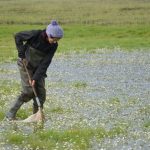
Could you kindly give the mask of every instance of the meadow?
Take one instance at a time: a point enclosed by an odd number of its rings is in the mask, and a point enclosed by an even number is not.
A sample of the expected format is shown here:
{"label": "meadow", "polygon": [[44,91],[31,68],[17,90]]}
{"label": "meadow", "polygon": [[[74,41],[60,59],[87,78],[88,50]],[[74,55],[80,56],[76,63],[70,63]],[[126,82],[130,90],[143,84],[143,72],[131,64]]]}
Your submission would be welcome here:
{"label": "meadow", "polygon": [[[10,122],[3,120],[6,113],[20,92],[20,85],[19,74],[16,63],[13,62],[0,64],[0,122],[0,148],[5,150],[9,149],[44,150],[114,150],[126,149],[145,150],[149,149],[150,134],[150,113],[149,96],[150,78],[149,74],[150,70],[150,55],[148,51],[137,51],[129,52],[118,50],[111,52],[104,49],[103,52],[98,51],[95,53],[86,53],[61,55],[61,57],[55,57],[47,72],[48,77],[46,81],[47,96],[44,108],[45,120],[44,124],[14,122]],[[32,114],[32,100],[28,103],[23,105],[17,114],[17,119],[21,120],[26,118]]]}
{"label": "meadow", "polygon": [[[150,76],[149,78],[150,66],[149,54],[150,47],[150,0],[18,0],[0,0],[0,97],[0,149],[53,150],[97,150],[101,149],[106,150],[134,149],[138,150],[143,149],[149,149],[150,134],[150,123],[149,88]],[[64,38],[59,41],[59,47],[53,62],[48,70],[48,76],[46,84],[47,92],[47,101],[44,109],[47,121],[43,124],[27,124],[3,121],[6,113],[20,91],[20,79],[16,64],[17,54],[13,36],[17,32],[25,30],[39,29],[43,29],[49,24],[52,19],[56,19],[60,23],[64,30]],[[32,102],[20,108],[17,118],[22,120],[28,117],[32,112]]]}
{"label": "meadow", "polygon": [[76,0],[78,1],[70,0],[60,0],[62,1],[54,0],[25,0],[27,1],[21,0],[20,1],[14,0],[1,0],[0,3],[1,8],[0,11],[0,61],[4,60],[13,59],[17,57],[13,36],[16,32],[23,30],[38,29],[43,29],[49,24],[52,19],[56,19],[61,24],[64,29],[64,38],[60,42],[58,53],[73,52],[71,51],[80,52],[93,51],[99,48],[105,48],[114,49],[115,47],[119,47],[125,50],[148,49],[150,45],[150,30],[149,26],[150,22],[150,2],[147,0],[95,0]]}

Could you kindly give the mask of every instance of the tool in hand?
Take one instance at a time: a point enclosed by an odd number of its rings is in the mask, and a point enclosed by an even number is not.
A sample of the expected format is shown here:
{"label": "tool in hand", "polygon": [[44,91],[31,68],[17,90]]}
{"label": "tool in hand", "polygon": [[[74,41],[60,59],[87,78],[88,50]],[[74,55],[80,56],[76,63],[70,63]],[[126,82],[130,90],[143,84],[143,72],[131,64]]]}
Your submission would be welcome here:
{"label": "tool in hand", "polygon": [[[30,116],[24,120],[22,121],[25,122],[43,122],[44,120],[44,115],[43,110],[41,106],[40,100],[39,99],[34,85],[31,85],[33,92],[35,96],[36,101],[38,106],[38,112]],[[31,79],[31,77],[28,70],[26,66],[25,60],[22,60],[23,64],[27,74],[29,81],[33,81]]]}

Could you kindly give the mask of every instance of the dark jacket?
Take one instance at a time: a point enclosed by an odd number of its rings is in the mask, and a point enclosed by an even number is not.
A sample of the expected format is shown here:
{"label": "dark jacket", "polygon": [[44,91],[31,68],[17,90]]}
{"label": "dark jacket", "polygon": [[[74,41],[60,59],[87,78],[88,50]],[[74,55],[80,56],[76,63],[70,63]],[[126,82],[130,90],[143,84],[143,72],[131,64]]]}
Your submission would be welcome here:
{"label": "dark jacket", "polygon": [[32,79],[34,80],[38,80],[45,76],[46,74],[47,69],[50,64],[56,50],[58,45],[57,43],[51,44],[47,41],[47,38],[45,30],[32,30],[30,31],[25,31],[15,34],[15,39],[16,45],[18,52],[18,57],[27,59],[28,65],[27,67],[32,70],[34,74],[33,75]]}

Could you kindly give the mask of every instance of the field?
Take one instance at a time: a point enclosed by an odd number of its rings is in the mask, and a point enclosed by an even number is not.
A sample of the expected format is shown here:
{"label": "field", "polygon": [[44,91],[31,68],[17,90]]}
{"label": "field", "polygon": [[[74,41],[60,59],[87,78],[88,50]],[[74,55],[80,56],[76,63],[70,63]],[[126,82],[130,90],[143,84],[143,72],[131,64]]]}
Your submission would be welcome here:
{"label": "field", "polygon": [[0,11],[0,49],[1,53],[0,58],[1,61],[16,58],[17,53],[14,42],[13,35],[15,33],[22,30],[37,29],[43,29],[49,24],[52,19],[58,20],[64,29],[65,34],[64,39],[60,41],[60,45],[58,51],[59,53],[72,52],[92,51],[98,48],[106,48],[113,49],[116,47],[120,47],[125,50],[144,49],[148,49],[150,45],[150,27],[149,29],[150,19],[149,15],[150,13],[150,2],[147,0],[95,0],[92,1],[90,0],[60,0],[62,1],[54,0],[32,0],[28,1],[20,0],[21,1],[13,0],[7,0],[3,1],[1,0],[0,3],[1,8]]}
{"label": "field", "polygon": [[[0,149],[5,150],[13,149],[16,150],[103,150],[125,150],[129,149],[138,150],[150,150],[150,108],[149,102],[150,92],[150,37],[150,0],[29,0],[0,0],[0,101]],[[5,114],[13,103],[21,89],[19,73],[16,65],[17,53],[13,37],[16,32],[24,30],[37,29],[44,29],[52,19],[57,19],[62,26],[65,34],[63,39],[59,43],[59,48],[47,72],[48,77],[46,80],[47,98],[45,104],[44,111],[46,116],[46,120],[44,124],[31,124],[10,122],[4,121]],[[24,119],[32,114],[32,101],[23,105],[17,114],[18,119]]]}

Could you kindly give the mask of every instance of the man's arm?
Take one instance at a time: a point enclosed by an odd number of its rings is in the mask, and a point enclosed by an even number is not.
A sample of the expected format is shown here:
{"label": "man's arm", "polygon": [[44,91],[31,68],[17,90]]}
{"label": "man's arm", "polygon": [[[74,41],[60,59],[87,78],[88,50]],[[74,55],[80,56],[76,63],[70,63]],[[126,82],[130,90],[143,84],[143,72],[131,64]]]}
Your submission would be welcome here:
{"label": "man's arm", "polygon": [[37,30],[34,30],[30,31],[24,31],[16,33],[14,37],[15,39],[16,46],[18,51],[18,57],[23,58],[25,58],[25,48],[26,50],[25,46],[25,42],[26,42],[30,39],[37,34]]}

